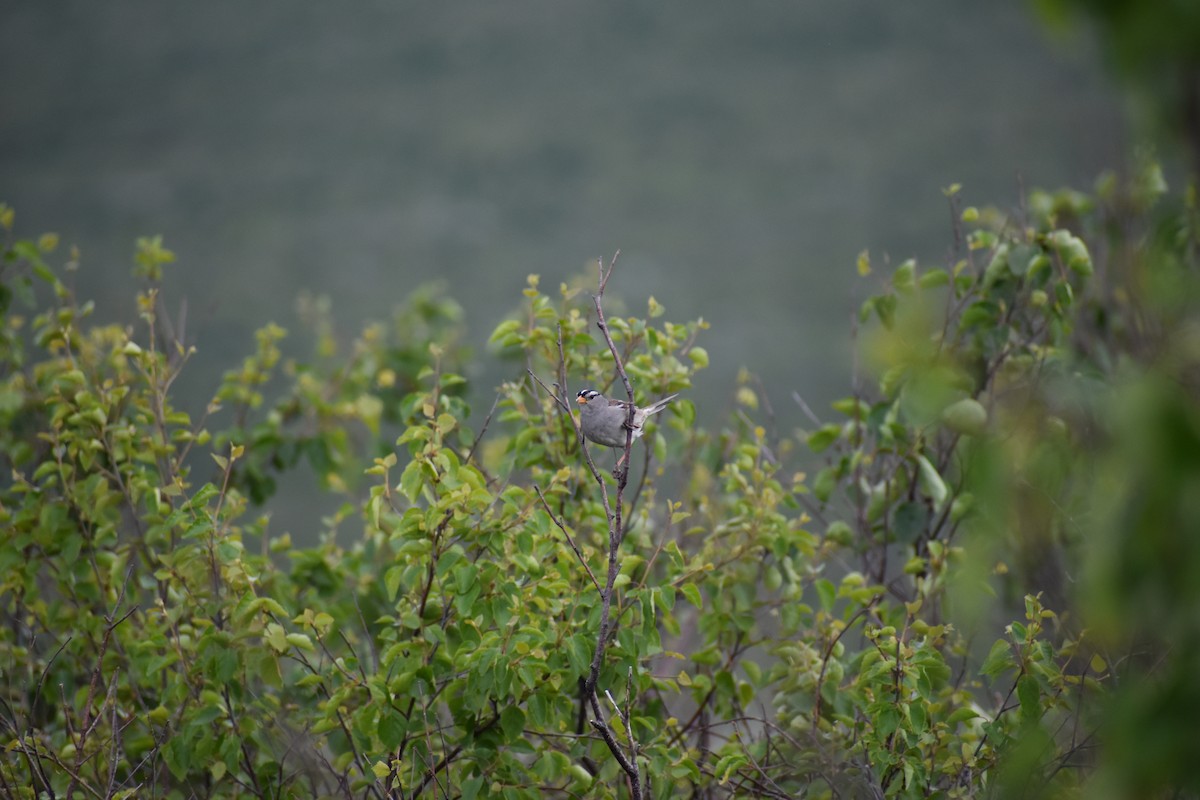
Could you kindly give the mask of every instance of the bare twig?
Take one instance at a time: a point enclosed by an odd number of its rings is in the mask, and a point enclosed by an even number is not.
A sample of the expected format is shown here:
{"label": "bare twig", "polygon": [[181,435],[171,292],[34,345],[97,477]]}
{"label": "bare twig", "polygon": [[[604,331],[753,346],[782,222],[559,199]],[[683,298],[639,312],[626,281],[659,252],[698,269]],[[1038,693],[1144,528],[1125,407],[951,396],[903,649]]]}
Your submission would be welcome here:
{"label": "bare twig", "polygon": [[630,666],[627,673],[627,687],[626,706],[620,717],[625,725],[628,742],[630,761],[633,771],[630,777],[636,786],[640,781],[640,776],[637,758],[639,748],[632,729],[632,703],[634,695],[633,674],[633,667]]}
{"label": "bare twig", "polygon": [[[589,698],[595,717],[589,723],[599,732],[622,769],[630,778],[635,780],[638,773],[636,766],[629,761],[603,715],[596,692],[592,691]],[[633,796],[640,800],[641,794],[640,782],[634,782],[633,787]]]}
{"label": "bare twig", "polygon": [[553,390],[549,387],[531,370],[527,368],[527,372],[559,406],[570,415],[570,408],[562,398]]}
{"label": "bare twig", "polygon": [[643,468],[640,476],[639,481],[629,505],[628,517],[633,517],[643,490],[646,484],[650,469],[651,453],[650,445],[647,443],[644,448]]}
{"label": "bare twig", "polygon": [[480,430],[473,441],[464,461],[464,463],[468,463],[472,460],[481,441],[489,426],[502,394],[497,393],[493,403],[482,425]]}
{"label": "bare twig", "polygon": [[[791,796],[783,787],[779,786],[766,770],[753,756],[751,749],[748,745],[743,745],[742,751],[746,756],[752,766],[769,786],[777,792],[776,797],[786,798]],[[735,737],[740,740],[744,739],[748,741],[751,739],[748,727],[744,738],[738,726],[738,719],[731,720],[734,731]],[[742,721],[743,726],[746,723]]]}
{"label": "bare twig", "polygon": [[534,484],[535,490],[543,506],[555,524],[563,533],[588,575],[597,591],[603,596],[604,591],[600,585],[580,549],[563,524],[554,513],[548,504],[539,486]]}
{"label": "bare twig", "polygon": [[823,424],[801,395],[797,392],[793,390],[792,397],[793,399],[813,424],[819,427]]}
{"label": "bare twig", "polygon": [[860,609],[844,626],[828,644],[824,653],[816,687],[814,708],[812,718],[812,729],[815,734],[821,714],[822,696],[822,686],[832,651],[840,640],[851,628],[858,619],[868,614],[881,599],[882,595],[876,595],[869,604]]}

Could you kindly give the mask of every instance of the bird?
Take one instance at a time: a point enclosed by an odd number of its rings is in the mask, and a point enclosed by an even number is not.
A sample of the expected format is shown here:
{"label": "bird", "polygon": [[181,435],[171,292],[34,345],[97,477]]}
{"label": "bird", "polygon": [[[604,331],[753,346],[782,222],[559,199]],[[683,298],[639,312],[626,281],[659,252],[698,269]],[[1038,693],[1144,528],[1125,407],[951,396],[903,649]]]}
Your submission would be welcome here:
{"label": "bird", "polygon": [[583,389],[578,392],[576,402],[581,405],[581,429],[584,436],[594,443],[614,448],[625,448],[628,429],[632,431],[632,439],[642,437],[647,418],[664,410],[678,394],[672,394],[646,407],[634,407],[632,424],[629,424],[629,402],[606,398],[602,393],[593,389]]}

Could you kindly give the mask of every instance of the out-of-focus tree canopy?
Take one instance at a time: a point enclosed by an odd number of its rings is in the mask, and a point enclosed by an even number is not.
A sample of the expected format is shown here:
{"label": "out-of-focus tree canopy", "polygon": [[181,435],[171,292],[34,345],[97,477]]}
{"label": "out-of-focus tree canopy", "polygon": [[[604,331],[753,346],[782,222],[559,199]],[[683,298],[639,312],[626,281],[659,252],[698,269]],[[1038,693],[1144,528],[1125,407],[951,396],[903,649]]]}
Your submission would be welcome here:
{"label": "out-of-focus tree canopy", "polygon": [[1192,157],[1192,170],[1200,170],[1200,3],[1187,0],[1035,0],[1035,5],[1054,28],[1063,30],[1082,14],[1094,21],[1113,67],[1133,83],[1152,107],[1156,121],[1182,137]]}

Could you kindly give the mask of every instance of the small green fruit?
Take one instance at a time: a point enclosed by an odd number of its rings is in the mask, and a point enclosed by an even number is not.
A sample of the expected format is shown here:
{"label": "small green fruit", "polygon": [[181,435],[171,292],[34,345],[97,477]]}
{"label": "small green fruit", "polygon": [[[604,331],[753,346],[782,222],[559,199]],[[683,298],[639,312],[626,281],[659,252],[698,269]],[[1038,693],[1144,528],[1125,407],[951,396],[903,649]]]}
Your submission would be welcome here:
{"label": "small green fruit", "polygon": [[943,410],[941,417],[943,424],[956,433],[967,435],[979,435],[986,429],[987,419],[987,411],[979,402],[972,398],[965,398],[952,404]]}

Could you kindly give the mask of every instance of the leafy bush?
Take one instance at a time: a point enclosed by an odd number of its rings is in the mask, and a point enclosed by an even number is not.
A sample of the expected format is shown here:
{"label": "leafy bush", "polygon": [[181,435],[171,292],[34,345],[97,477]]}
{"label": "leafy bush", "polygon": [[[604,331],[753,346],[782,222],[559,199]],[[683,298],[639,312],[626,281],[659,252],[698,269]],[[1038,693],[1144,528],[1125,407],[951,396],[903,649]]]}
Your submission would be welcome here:
{"label": "leafy bush", "polygon": [[[1117,797],[1196,788],[1198,626],[1200,485],[1195,204],[1163,212],[1159,174],[1149,165],[1127,187],[1105,178],[1094,195],[1034,192],[1014,214],[960,207],[957,190],[948,191],[956,225],[946,268],[903,262],[861,308],[861,351],[874,379],[859,375],[828,421],[813,413],[807,431],[776,432],[760,385],[748,375],[733,390],[736,410],[719,431],[702,428],[685,393],[610,477],[608,450],[584,448],[569,401],[585,385],[641,401],[684,390],[707,364],[703,320],[672,324],[652,297],[645,316],[604,316],[606,266],[594,297],[567,285],[548,295],[531,275],[520,314],[495,329],[492,344],[520,366],[485,415],[468,408],[459,307],[437,293],[419,292],[389,325],[371,324],[346,350],[338,349],[319,302],[310,304],[319,343],[311,364],[283,360],[278,326],[259,330],[255,352],[227,374],[206,408],[185,410],[171,391],[191,352],[162,311],[158,283],[172,256],[157,239],[138,242],[138,325],[98,325],[48,262],[58,242],[14,239],[9,209],[0,298],[0,441],[6,476],[0,488],[0,661],[4,747],[0,785],[8,797],[485,797],[1083,796],[1101,787]],[[342,507],[293,541],[268,524],[276,475],[305,459]]]}

